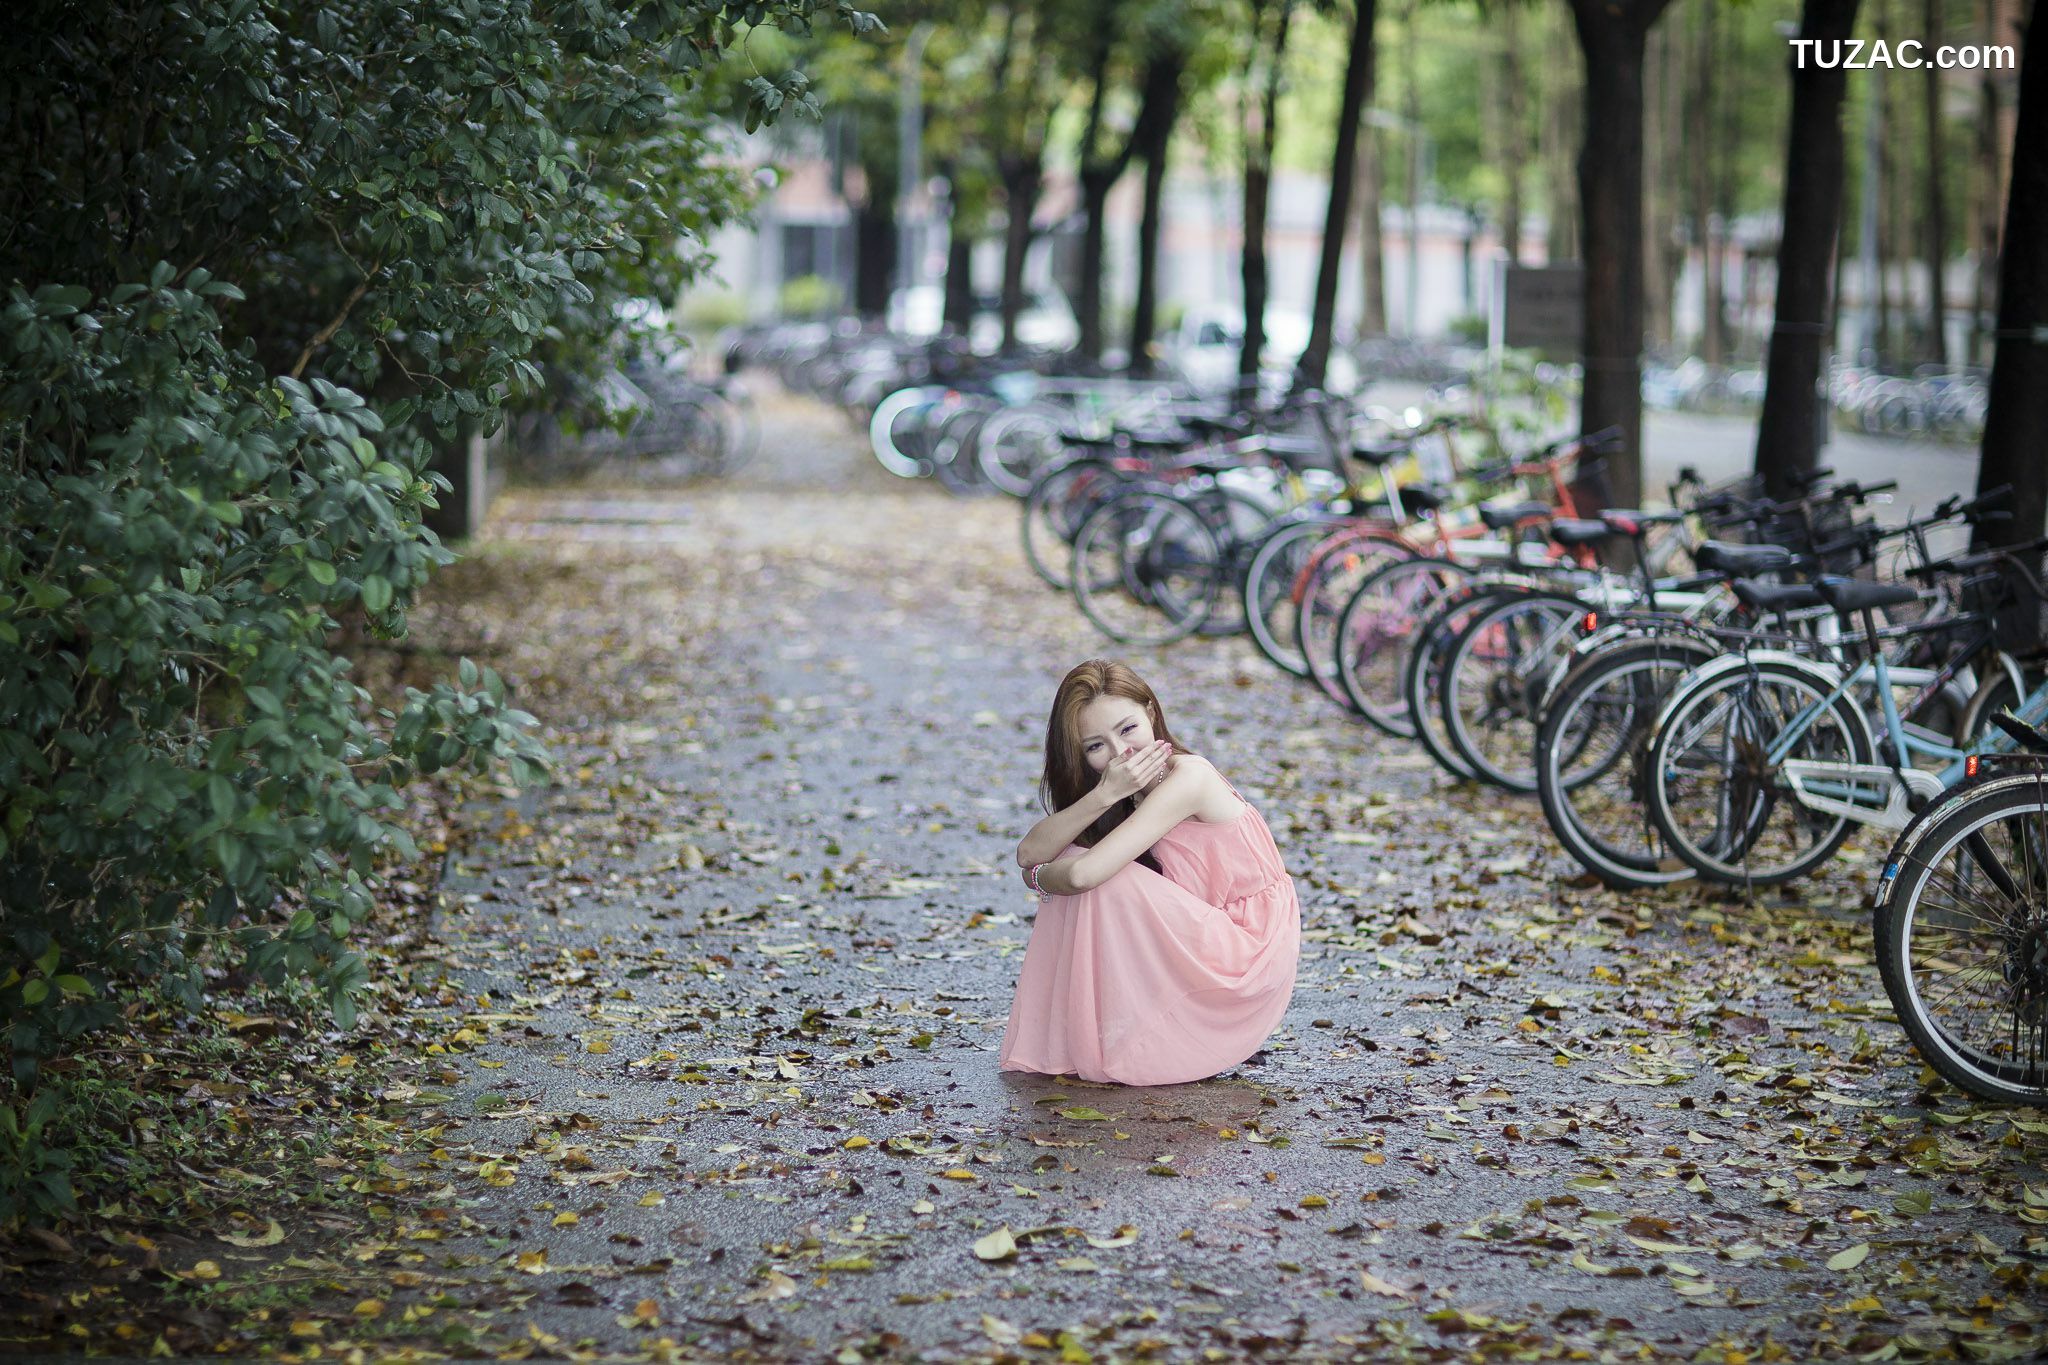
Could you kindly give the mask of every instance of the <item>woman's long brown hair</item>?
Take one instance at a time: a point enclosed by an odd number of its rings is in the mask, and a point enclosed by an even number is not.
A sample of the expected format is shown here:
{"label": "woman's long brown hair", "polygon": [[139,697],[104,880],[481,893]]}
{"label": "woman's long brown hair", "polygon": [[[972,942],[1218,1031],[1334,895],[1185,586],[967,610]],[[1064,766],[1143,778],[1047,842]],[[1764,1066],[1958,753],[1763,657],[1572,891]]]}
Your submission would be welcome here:
{"label": "woman's long brown hair", "polygon": [[[1067,808],[1099,784],[1100,774],[1091,769],[1081,751],[1079,712],[1105,695],[1123,698],[1136,703],[1147,711],[1155,738],[1168,741],[1176,755],[1190,752],[1171,735],[1155,692],[1129,667],[1118,662],[1093,658],[1077,665],[1064,676],[1056,692],[1046,732],[1044,769],[1040,786],[1040,802],[1049,814]],[[1075,838],[1076,843],[1091,848],[1126,819],[1136,807],[1128,797],[1118,802]],[[1159,867],[1148,851],[1137,860],[1156,871]]]}

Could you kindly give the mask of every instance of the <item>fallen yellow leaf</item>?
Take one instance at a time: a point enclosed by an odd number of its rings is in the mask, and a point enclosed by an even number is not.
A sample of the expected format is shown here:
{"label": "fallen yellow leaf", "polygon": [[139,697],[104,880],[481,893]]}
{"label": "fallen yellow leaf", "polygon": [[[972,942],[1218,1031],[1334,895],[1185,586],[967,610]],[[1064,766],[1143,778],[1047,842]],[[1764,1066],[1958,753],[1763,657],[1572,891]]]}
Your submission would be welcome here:
{"label": "fallen yellow leaf", "polygon": [[1368,1270],[1361,1270],[1361,1284],[1367,1291],[1389,1297],[1412,1301],[1414,1296],[1412,1291],[1402,1289],[1380,1278]]}
{"label": "fallen yellow leaf", "polygon": [[276,1219],[268,1220],[268,1227],[262,1233],[220,1233],[219,1240],[244,1248],[251,1248],[277,1245],[285,1239],[285,1231]]}
{"label": "fallen yellow leaf", "polygon": [[973,1251],[977,1258],[990,1262],[1006,1260],[1016,1256],[1018,1249],[1014,1236],[1008,1226],[1004,1225],[973,1243]]}

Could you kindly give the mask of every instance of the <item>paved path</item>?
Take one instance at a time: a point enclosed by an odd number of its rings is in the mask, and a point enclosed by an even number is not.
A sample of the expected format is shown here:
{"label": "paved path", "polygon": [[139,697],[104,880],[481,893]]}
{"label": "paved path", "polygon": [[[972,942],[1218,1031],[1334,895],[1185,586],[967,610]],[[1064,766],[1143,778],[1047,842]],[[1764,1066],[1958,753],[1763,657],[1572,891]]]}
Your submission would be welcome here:
{"label": "paved path", "polygon": [[965,503],[881,475],[831,412],[778,403],[762,464],[721,486],[515,492],[422,625],[486,636],[566,758],[557,785],[472,812],[477,834],[454,862],[437,935],[452,985],[441,1020],[449,1055],[405,1119],[422,1145],[387,1233],[349,1253],[443,1298],[417,1331],[435,1348],[787,1359],[1236,1359],[1290,1357],[1800,1359],[1884,1348],[2014,1355],[2040,1348],[2048,1125],[1921,1091],[1920,1068],[1887,1016],[1861,911],[1878,849],[1868,844],[1795,898],[1755,906],[1685,891],[1626,899],[1573,880],[1531,804],[1447,784],[1414,752],[1362,732],[1227,640],[1129,656],[1160,690],[1175,728],[1268,812],[1304,897],[1306,938],[1295,1002],[1265,1052],[1221,1079],[1144,1091],[999,1075],[994,1057],[1033,906],[1008,860],[1031,809],[1045,706],[1066,665],[1109,649],[1023,566],[1011,504]]}

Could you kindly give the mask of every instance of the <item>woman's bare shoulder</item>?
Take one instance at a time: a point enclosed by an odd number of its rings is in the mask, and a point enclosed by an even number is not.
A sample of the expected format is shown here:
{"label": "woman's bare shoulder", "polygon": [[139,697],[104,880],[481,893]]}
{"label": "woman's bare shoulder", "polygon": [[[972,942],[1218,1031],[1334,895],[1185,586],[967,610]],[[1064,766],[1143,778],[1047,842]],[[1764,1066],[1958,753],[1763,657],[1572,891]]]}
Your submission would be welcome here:
{"label": "woman's bare shoulder", "polygon": [[1199,755],[1188,753],[1177,753],[1168,780],[1176,780],[1200,801],[1202,817],[1214,820],[1222,820],[1235,813],[1236,799],[1233,788],[1213,763]]}
{"label": "woman's bare shoulder", "polygon": [[1200,755],[1189,752],[1174,752],[1169,767],[1169,776],[1177,776],[1185,773],[1196,776],[1194,780],[1221,779],[1221,775],[1212,762]]}

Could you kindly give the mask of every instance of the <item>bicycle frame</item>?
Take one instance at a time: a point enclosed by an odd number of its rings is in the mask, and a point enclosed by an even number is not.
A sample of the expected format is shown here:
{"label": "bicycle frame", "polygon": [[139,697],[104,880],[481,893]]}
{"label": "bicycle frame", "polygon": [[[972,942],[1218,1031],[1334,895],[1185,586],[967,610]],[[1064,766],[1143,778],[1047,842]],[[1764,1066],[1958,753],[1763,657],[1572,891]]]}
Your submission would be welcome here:
{"label": "bicycle frame", "polygon": [[[1903,829],[1910,821],[1917,803],[1937,797],[1964,778],[1970,757],[2013,752],[2017,745],[2001,732],[1993,733],[1968,750],[1919,736],[1904,724],[1894,695],[1892,668],[1881,652],[1862,660],[1821,699],[1802,708],[1766,751],[1766,762],[1783,774],[1792,796],[1807,808],[1890,829]],[[1816,721],[1854,688],[1874,684],[1885,734],[1891,745],[1892,764],[1856,764],[1786,758]],[[2048,718],[2048,682],[2025,696],[2017,713],[2022,720],[2035,725]],[[1953,661],[1938,672],[1915,699],[1916,705],[1946,684],[1959,664]],[[1915,756],[1941,760],[1945,765],[1934,774],[1910,765]],[[1883,807],[1874,809],[1865,798],[1882,792]]]}

